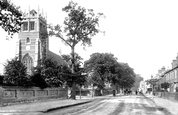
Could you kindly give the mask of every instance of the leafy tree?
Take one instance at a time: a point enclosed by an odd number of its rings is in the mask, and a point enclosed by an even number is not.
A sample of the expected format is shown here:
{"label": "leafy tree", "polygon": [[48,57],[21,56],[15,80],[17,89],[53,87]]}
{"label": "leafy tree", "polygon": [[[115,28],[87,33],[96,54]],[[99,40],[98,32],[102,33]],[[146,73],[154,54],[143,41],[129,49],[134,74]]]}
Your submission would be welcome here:
{"label": "leafy tree", "polygon": [[[80,70],[83,58],[80,56],[78,55],[80,54],[74,53],[74,58],[75,56],[74,61],[74,70],[76,73],[81,71]],[[66,54],[62,55],[62,58],[67,62],[70,67],[71,69],[72,67],[72,62],[71,64],[72,60],[72,54],[68,55],[64,55]]]}
{"label": "leafy tree", "polygon": [[3,83],[7,85],[22,86],[27,86],[31,84],[29,84],[30,80],[27,77],[27,69],[25,65],[19,60],[17,59],[19,58],[15,58],[9,61],[8,59],[6,66],[5,64],[5,71],[4,75],[5,74],[3,82],[5,82]]}
{"label": "leafy tree", "polygon": [[110,70],[112,74],[111,75],[109,78],[111,80],[109,80],[111,83],[113,85],[117,88],[119,85],[119,81],[120,83],[121,77],[122,75],[120,74],[124,71],[122,71],[123,69],[122,65],[120,63],[116,62],[112,67],[111,70]]}
{"label": "leafy tree", "polygon": [[18,32],[20,29],[22,22],[23,18],[22,17],[22,12],[18,9],[21,7],[18,7],[13,4],[8,0],[0,0],[0,26],[7,32],[8,32],[9,35],[13,35],[13,34]]}
{"label": "leafy tree", "polygon": [[44,79],[44,78],[39,72],[35,72],[30,78],[32,83],[34,83],[34,86],[42,88],[44,88],[48,87],[48,85]]}
{"label": "leafy tree", "polygon": [[[76,78],[75,76],[75,78],[76,84],[82,86],[80,85],[84,85],[85,81],[85,77],[83,74],[82,76],[83,68],[81,68],[81,66],[83,58],[80,56],[78,55],[80,54],[75,53],[74,56],[75,57],[74,64],[75,62],[74,69]],[[72,65],[71,62],[72,58],[72,54],[70,55],[62,55],[62,58],[67,62],[71,69]],[[66,78],[66,81],[69,81],[68,85],[71,87],[71,79],[73,82],[74,77],[70,75]]]}
{"label": "leafy tree", "polygon": [[[42,79],[43,78],[47,84],[49,86],[57,87],[62,85],[64,82],[63,78],[62,77],[59,73],[61,72],[61,66],[63,65],[58,65],[58,64],[50,59],[44,59],[42,63],[42,65],[38,65],[35,69],[34,67],[34,73],[33,71],[34,75],[40,76],[39,77],[39,79]],[[45,84],[43,85],[47,85],[43,82],[41,82]],[[42,78],[40,78],[41,76]]]}
{"label": "leafy tree", "polygon": [[156,82],[160,79],[154,79],[152,76],[151,79],[146,80],[147,83],[151,85],[152,85],[152,91],[154,91],[154,86],[158,83]]}
{"label": "leafy tree", "polygon": [[156,84],[159,79],[152,79],[154,78],[146,80],[147,83],[152,85],[156,85]]}
{"label": "leafy tree", "polygon": [[3,80],[4,76],[2,75],[0,75],[0,86],[3,85]]}
{"label": "leafy tree", "polygon": [[[83,7],[77,5],[79,4],[72,2],[74,1],[70,1],[69,4],[62,9],[64,11],[68,14],[64,21],[64,31],[62,31],[61,26],[59,25],[54,26],[50,26],[51,32],[50,30],[49,35],[54,35],[57,37],[58,37],[64,41],[66,45],[67,45],[71,48],[72,60],[71,59],[72,65],[72,74],[76,73],[75,72],[74,65],[75,67],[75,46],[80,43],[85,47],[87,45],[91,46],[91,41],[92,37],[96,35],[96,34],[101,31],[96,27],[99,25],[99,19],[103,14],[101,13],[95,14],[93,10],[91,9],[86,9]],[[72,82],[73,86],[72,87],[72,99],[75,99],[76,97],[76,82],[75,77]],[[63,37],[62,32],[66,33],[66,37]]]}
{"label": "leafy tree", "polygon": [[64,84],[65,85],[70,86],[68,87],[72,87],[72,84],[73,74],[71,74],[71,69],[67,66],[69,65],[64,65],[62,66],[61,66],[59,75],[63,78]]}
{"label": "leafy tree", "polygon": [[166,92],[169,87],[171,85],[167,82],[163,82],[165,83],[161,83],[161,88],[163,88]]}
{"label": "leafy tree", "polygon": [[121,67],[122,66],[119,71],[118,74],[120,77],[119,82],[119,86],[122,88],[129,88],[133,87],[133,85],[135,81],[135,74],[132,68],[126,63],[120,63]]}
{"label": "leafy tree", "polygon": [[135,91],[139,88],[140,84],[140,83],[143,79],[138,73],[135,78],[135,82],[132,89]]}
{"label": "leafy tree", "polygon": [[88,81],[95,86],[96,86],[100,89],[102,89],[104,88],[106,83],[110,83],[111,84],[118,90],[118,87],[125,88],[131,88],[133,85],[135,81],[135,74],[133,70],[129,65],[125,63],[121,63],[117,62],[117,58],[115,58],[113,54],[103,53],[95,53],[91,55],[89,60],[85,61],[84,67],[89,74],[88,78],[87,82]]}
{"label": "leafy tree", "polygon": [[115,85],[115,79],[117,82],[117,75],[115,71],[117,63],[116,59],[113,54],[105,53],[95,53],[91,55],[89,60],[85,61],[84,65],[85,71],[89,73],[88,80],[92,85],[93,83],[93,86],[97,86],[100,90],[104,89],[106,83],[114,83]]}

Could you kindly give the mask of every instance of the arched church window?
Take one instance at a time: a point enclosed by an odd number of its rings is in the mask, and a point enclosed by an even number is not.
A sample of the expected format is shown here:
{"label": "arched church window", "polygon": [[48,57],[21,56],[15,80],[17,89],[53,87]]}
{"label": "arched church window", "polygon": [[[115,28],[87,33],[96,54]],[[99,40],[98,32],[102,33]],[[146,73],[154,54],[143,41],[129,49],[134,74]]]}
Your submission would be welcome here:
{"label": "arched church window", "polygon": [[30,38],[28,37],[27,36],[26,43],[30,43]]}
{"label": "arched church window", "polygon": [[24,56],[22,61],[27,68],[27,74],[31,74],[32,72],[33,61],[31,57],[30,58],[29,54],[27,54]]}

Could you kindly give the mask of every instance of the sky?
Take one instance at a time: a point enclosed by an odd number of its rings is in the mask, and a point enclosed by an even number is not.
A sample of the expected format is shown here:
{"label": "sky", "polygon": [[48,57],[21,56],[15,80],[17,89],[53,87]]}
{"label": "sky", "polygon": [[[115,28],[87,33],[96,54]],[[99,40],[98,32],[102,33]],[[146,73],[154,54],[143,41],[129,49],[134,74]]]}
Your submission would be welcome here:
{"label": "sky", "polygon": [[[164,65],[167,68],[171,68],[171,64],[173,59],[175,59],[178,53],[178,0],[114,0],[72,0],[75,2],[84,7],[88,9],[93,9],[96,13],[99,12],[103,13],[107,17],[100,19],[100,29],[105,31],[105,35],[100,33],[92,38],[92,47],[86,47],[85,50],[79,45],[77,46],[76,51],[78,53],[85,59],[83,60],[88,60],[91,54],[96,52],[105,53],[111,53],[118,58],[118,62],[122,62],[127,63],[133,68],[136,74],[140,74],[143,78],[147,79],[151,78],[151,75],[155,76],[160,68],[161,69]],[[62,25],[66,14],[62,10],[69,2],[69,0],[12,0],[12,2],[18,6],[20,6],[22,11],[28,11],[30,5],[30,9],[37,9],[39,4],[41,12],[43,8],[44,15],[47,13],[47,22],[53,24],[58,24]],[[2,66],[6,61],[8,59],[12,59],[15,55],[15,51],[16,41],[18,38],[18,36],[14,34],[13,39],[6,40],[7,33],[0,29],[0,51],[1,55],[0,60],[0,72],[2,72]],[[62,54],[70,54],[70,48],[64,45],[59,38],[49,37],[50,42],[49,46],[50,50],[58,54],[61,48]]]}

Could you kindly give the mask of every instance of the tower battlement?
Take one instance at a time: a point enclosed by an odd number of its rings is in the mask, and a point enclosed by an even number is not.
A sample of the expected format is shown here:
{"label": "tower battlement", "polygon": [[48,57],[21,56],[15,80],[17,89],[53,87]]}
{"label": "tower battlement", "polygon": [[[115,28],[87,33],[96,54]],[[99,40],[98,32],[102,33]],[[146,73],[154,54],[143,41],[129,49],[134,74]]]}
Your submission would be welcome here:
{"label": "tower battlement", "polygon": [[37,11],[33,9],[31,10],[27,11],[29,12],[24,12],[23,14],[23,18],[26,19],[33,19],[38,18],[42,21],[46,23],[47,23],[47,13],[45,16],[43,12],[44,11],[40,12],[39,8]]}

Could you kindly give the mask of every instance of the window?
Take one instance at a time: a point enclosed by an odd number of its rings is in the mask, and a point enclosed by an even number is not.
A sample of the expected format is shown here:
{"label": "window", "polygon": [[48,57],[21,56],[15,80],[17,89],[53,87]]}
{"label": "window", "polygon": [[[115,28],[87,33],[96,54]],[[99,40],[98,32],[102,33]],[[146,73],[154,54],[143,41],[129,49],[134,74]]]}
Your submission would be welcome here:
{"label": "window", "polygon": [[43,30],[45,30],[45,25],[43,25]]}
{"label": "window", "polygon": [[32,73],[31,69],[32,71],[33,62],[32,58],[27,54],[23,57],[23,62],[24,64],[27,68],[27,74],[31,74]]}
{"label": "window", "polygon": [[172,72],[170,72],[170,81],[172,78]]}
{"label": "window", "polygon": [[30,43],[30,41],[29,37],[27,37],[26,42],[26,43]]}
{"label": "window", "polygon": [[27,31],[28,29],[28,22],[24,22],[23,25],[23,31]]}
{"label": "window", "polygon": [[35,22],[33,21],[31,22],[30,23],[30,30],[34,30],[34,28]]}
{"label": "window", "polygon": [[43,26],[41,22],[40,24],[40,31],[44,30],[43,29]]}

